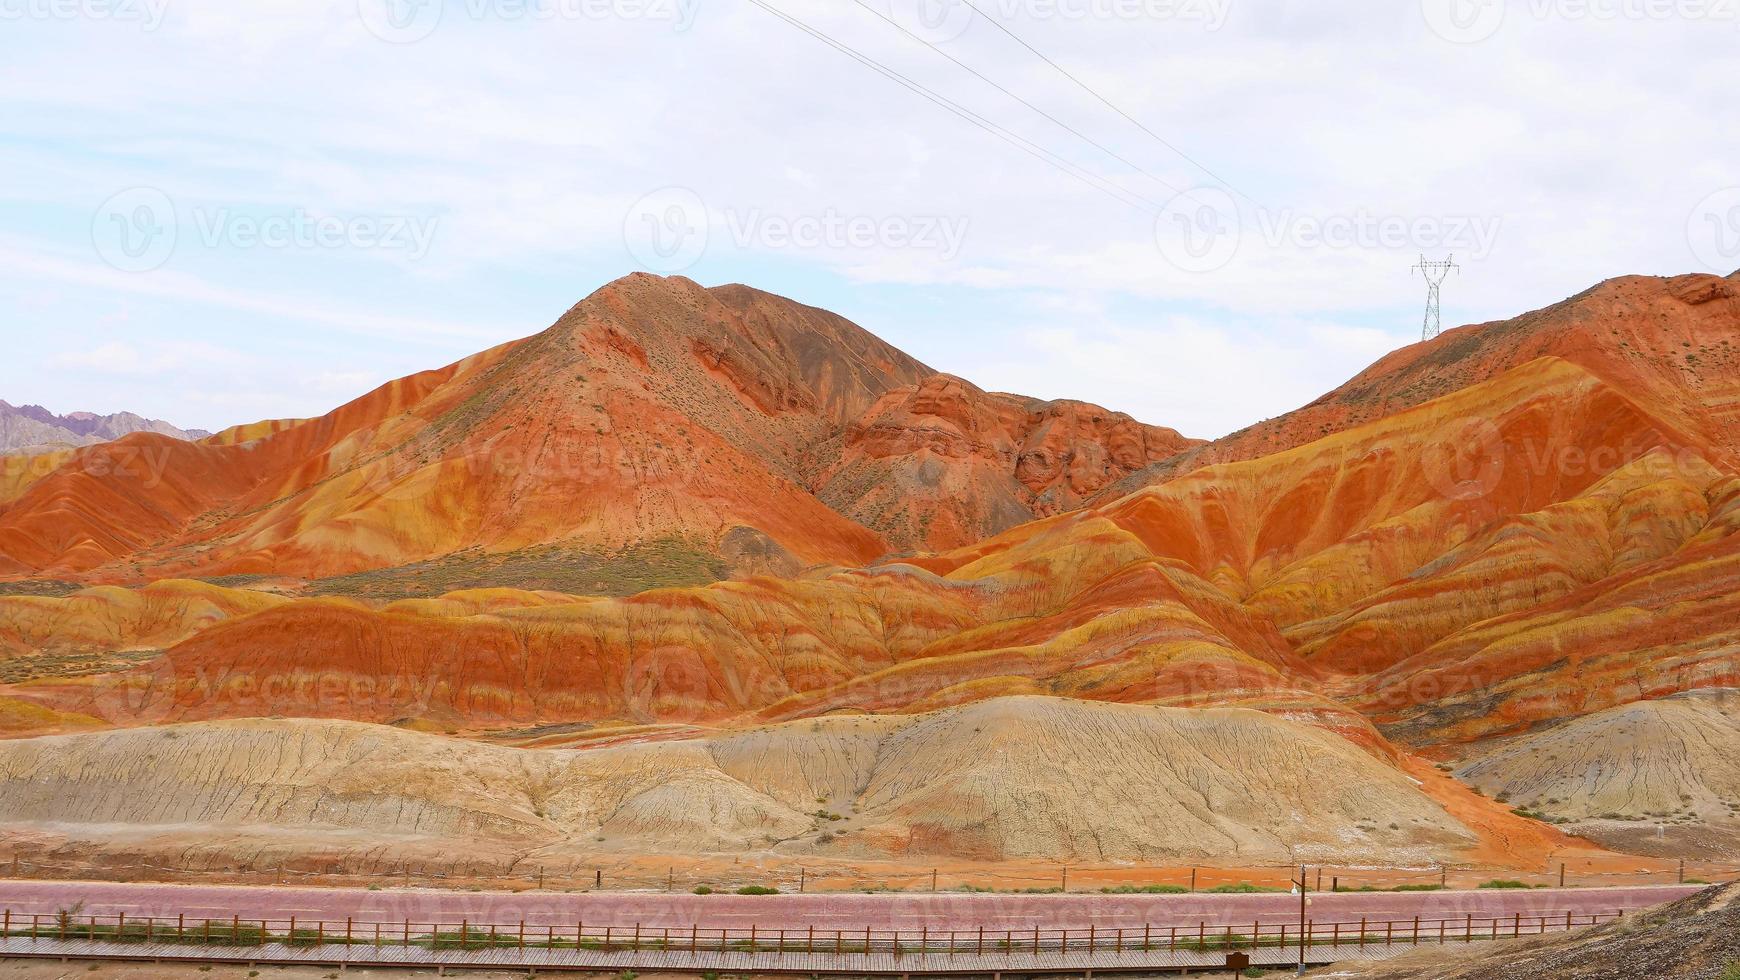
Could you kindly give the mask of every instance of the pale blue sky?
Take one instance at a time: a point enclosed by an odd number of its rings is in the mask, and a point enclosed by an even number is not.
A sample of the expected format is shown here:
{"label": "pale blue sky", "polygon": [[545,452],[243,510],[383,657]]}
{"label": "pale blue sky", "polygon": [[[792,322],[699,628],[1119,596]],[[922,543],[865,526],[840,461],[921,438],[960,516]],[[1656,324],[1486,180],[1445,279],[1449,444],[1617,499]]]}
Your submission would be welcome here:
{"label": "pale blue sky", "polygon": [[[1215,436],[1306,402],[1418,333],[1423,286],[1407,272],[1421,251],[1457,253],[1464,271],[1445,286],[1446,325],[1515,315],[1617,274],[1729,270],[1740,265],[1740,138],[1728,91],[1740,70],[1740,27],[1719,4],[1646,15],[1639,4],[1512,3],[1448,0],[1292,3],[1245,0],[983,0],[982,7],[1239,190],[1237,251],[1179,254],[1176,222],[1109,199],[794,30],[745,0],[531,0],[398,0],[0,0],[0,398],[65,410],[131,410],[200,428],[325,411],[381,382],[540,329],[597,285],[634,269],[672,265],[706,285],[738,280],[839,311],[931,364],[994,388],[1091,400],[1200,436]],[[1160,205],[1190,187],[1189,208],[1221,202],[1213,181],[982,22],[914,19],[920,0],[864,0],[1147,172],[1140,174],[1001,94],[849,0],[768,0],[1081,167]],[[647,248],[646,224],[699,209],[706,245],[665,256]],[[1323,245],[1313,234],[1353,230],[1352,241]]]}

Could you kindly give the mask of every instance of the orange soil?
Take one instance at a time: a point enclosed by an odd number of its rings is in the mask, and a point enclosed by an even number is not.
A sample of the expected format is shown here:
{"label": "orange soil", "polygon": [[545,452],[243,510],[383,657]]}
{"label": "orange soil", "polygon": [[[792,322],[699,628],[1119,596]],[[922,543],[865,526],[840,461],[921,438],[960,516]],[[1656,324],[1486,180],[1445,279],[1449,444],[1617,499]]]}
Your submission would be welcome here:
{"label": "orange soil", "polygon": [[[192,446],[141,436],[89,450],[0,503],[0,561],[37,573],[114,578],[249,571],[311,576],[400,563],[473,546],[502,551],[562,540],[602,550],[668,535],[716,545],[731,528],[755,528],[778,575],[618,599],[498,591],[381,608],[347,600],[203,598],[197,609],[108,596],[0,601],[0,643],[9,651],[170,646],[163,658],[126,673],[15,684],[4,694],[42,707],[122,724],[274,713],[404,722],[467,730],[563,722],[728,725],[846,711],[917,711],[1018,692],[1169,704],[1241,704],[1313,720],[1416,773],[1440,802],[1479,830],[1494,863],[1576,845],[1428,772],[1388,740],[1445,755],[1457,744],[1620,703],[1700,687],[1740,685],[1740,483],[1732,460],[1740,445],[1740,299],[1733,279],[1617,279],[1552,308],[1400,350],[1313,405],[1205,447],[1092,407],[993,395],[930,371],[834,316],[748,290],[634,276],[595,293],[544,334],[387,387],[322,419]],[[890,547],[916,540],[955,548],[866,566]],[[146,450],[166,452],[166,465],[137,476],[114,462]],[[797,576],[800,565],[862,566]]]}

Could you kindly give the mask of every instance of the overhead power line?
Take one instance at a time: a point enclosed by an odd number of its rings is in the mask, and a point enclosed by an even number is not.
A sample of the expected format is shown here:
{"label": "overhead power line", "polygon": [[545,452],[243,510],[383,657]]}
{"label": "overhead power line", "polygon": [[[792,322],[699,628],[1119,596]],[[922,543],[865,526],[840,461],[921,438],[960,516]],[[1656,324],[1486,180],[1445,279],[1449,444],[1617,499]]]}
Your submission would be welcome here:
{"label": "overhead power line", "polygon": [[977,6],[970,0],[958,0],[975,14],[1025,48],[1073,83],[1165,147],[1192,165],[1253,204],[1253,200],[1228,181],[1217,174],[1111,101]]}
{"label": "overhead power line", "polygon": [[1153,217],[1164,209],[1161,205],[1138,193],[1124,188],[1078,166],[912,79],[762,0],[748,0],[754,5],[871,69],[1047,164],[1126,205]]}
{"label": "overhead power line", "polygon": [[1176,194],[1183,193],[1179,188],[1123,156],[1009,89],[922,36],[917,34],[876,8],[866,0],[853,0],[861,7],[896,29],[909,38],[927,47],[992,87],[1068,132],[1172,192]]}

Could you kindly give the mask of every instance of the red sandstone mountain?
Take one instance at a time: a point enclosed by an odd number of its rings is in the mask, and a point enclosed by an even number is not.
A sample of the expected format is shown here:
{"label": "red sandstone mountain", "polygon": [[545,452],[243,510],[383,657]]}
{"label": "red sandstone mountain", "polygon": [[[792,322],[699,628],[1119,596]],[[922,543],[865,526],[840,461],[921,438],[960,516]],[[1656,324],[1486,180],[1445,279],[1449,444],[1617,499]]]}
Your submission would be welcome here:
{"label": "red sandstone mountain", "polygon": [[731,569],[787,573],[817,564],[858,565],[891,551],[956,547],[1042,514],[1078,505],[1086,493],[1192,443],[1096,407],[974,392],[971,405],[947,406],[925,395],[940,383],[935,372],[840,317],[741,286],[704,289],[687,280],[635,275],[605,286],[538,335],[385,386],[321,418],[234,432],[192,445],[146,435],[85,449],[0,483],[0,573],[126,581],[173,576],[265,575],[322,578],[406,567],[391,587],[417,592],[485,577],[544,580],[605,592],[716,579]]}
{"label": "red sandstone mountain", "polygon": [[[1553,310],[1449,334],[1389,357],[1360,384],[1389,386],[1422,363],[1443,363],[1458,371],[1440,398],[1394,397],[1390,412],[1281,452],[1199,468],[1120,499],[1022,524],[979,542],[866,570],[601,600],[552,594],[488,593],[380,610],[312,601],[185,623],[171,657],[179,677],[286,670],[384,680],[408,664],[434,679],[438,713],[484,721],[613,717],[705,719],[924,708],[1010,693],[1048,693],[1111,700],[1257,703],[1311,712],[1377,745],[1361,714],[1417,746],[1492,735],[1638,698],[1740,681],[1729,604],[1740,591],[1740,486],[1719,439],[1740,364],[1723,352],[1740,325],[1729,280],[1617,280]],[[956,491],[998,485],[1008,514],[1089,493],[1119,467],[1170,449],[1170,436],[1086,406],[1034,406],[945,377],[871,394],[868,384],[731,385],[745,399],[693,445],[763,447],[730,458],[833,462],[817,481],[823,500],[846,479],[875,490],[821,503],[769,477],[780,508],[811,507],[800,520],[760,517],[779,545],[836,560],[869,533],[840,514],[908,499],[960,536],[998,510]],[[666,368],[637,384],[595,382],[612,420],[626,402],[655,419],[647,392],[684,384],[679,363],[630,339],[651,333],[612,307],[642,308],[636,289],[673,293],[652,279],[606,289],[540,338],[406,384],[402,399],[427,413],[391,416],[426,448],[433,489],[392,503],[423,521],[481,513],[523,547],[528,515],[549,513],[461,468],[455,493],[441,491],[453,454],[441,454],[458,405],[546,397],[487,380],[491,372],[526,371],[586,336],[590,377],[616,377],[598,352]],[[70,613],[40,604],[3,610],[13,649],[88,648],[87,632],[55,625]],[[253,493],[264,479],[241,470],[171,471],[171,500]],[[175,631],[162,606],[107,598],[87,614],[118,621],[114,633]],[[621,504],[660,532],[702,505],[655,486],[665,497]],[[1045,449],[1060,427],[1066,440],[1091,431],[1108,461],[1054,468]],[[1267,427],[1295,434],[1335,406],[1360,402],[1347,388]],[[375,530],[352,509],[318,532],[353,550]],[[183,690],[172,699],[194,718],[229,713],[212,691]],[[850,420],[832,440],[807,445],[792,433],[828,413]],[[311,484],[313,500],[354,500],[355,470]],[[1512,348],[1534,352],[1545,338],[1620,377],[1553,354],[1507,366]],[[765,405],[831,405],[785,419],[788,428],[750,425]],[[746,377],[750,350],[707,359],[708,371]],[[325,709],[383,720],[416,707],[389,698],[367,710]],[[526,429],[543,439],[534,414],[510,414],[491,439]],[[261,459],[307,425],[244,446]],[[832,363],[810,377],[861,379],[870,375]],[[641,493],[645,484],[600,482],[600,495]],[[711,310],[712,293],[684,285],[675,293]],[[18,506],[0,515],[0,530],[24,525]],[[283,548],[272,562],[312,561],[305,551]],[[320,430],[352,432],[383,412]],[[507,409],[485,405],[460,415],[496,418]],[[80,477],[124,497],[116,478]],[[309,508],[292,493],[265,508]],[[222,447],[194,447],[215,465]]]}
{"label": "red sandstone mountain", "polygon": [[1509,320],[1449,329],[1429,343],[1415,344],[1390,353],[1337,389],[1299,409],[1249,427],[1129,477],[1100,494],[1104,500],[1203,465],[1254,458],[1289,449],[1458,391],[1541,357],[1556,357],[1583,367],[1728,458],[1740,461],[1740,340],[1733,327],[1740,310],[1740,273],[1725,278],[1700,273],[1670,278],[1631,276],[1609,280],[1559,303]]}
{"label": "red sandstone mountain", "polygon": [[[543,335],[395,384],[324,418],[180,447],[156,481],[90,465],[146,438],[88,451],[44,477],[1,480],[0,547],[21,568],[160,575],[169,569],[342,571],[436,556],[423,575],[466,561],[502,582],[527,574],[524,556],[553,542],[605,548],[667,536],[704,541],[762,570],[823,561],[862,567],[645,592],[625,598],[497,588],[382,604],[364,575],[338,581],[340,598],[287,598],[192,581],[86,591],[64,598],[0,598],[0,655],[105,656],[167,648],[146,663],[37,679],[0,692],[0,722],[10,733],[275,714],[481,729],[549,723],[748,726],[829,715],[928,711],[1015,694],[1183,706],[1250,706],[1337,732],[1518,852],[1562,846],[1562,838],[1452,786],[1409,755],[1478,756],[1495,737],[1521,739],[1532,785],[1554,782],[1526,742],[1565,720],[1686,691],[1740,687],[1740,481],[1733,460],[1740,334],[1736,279],[1618,279],[1542,312],[1453,332],[1395,353],[1315,404],[1204,448],[1098,408],[986,393],[908,360],[834,317],[751,291],[633,277],[595,294]],[[559,470],[547,459],[608,452],[626,468]],[[932,553],[864,563],[906,539],[952,542]]]}

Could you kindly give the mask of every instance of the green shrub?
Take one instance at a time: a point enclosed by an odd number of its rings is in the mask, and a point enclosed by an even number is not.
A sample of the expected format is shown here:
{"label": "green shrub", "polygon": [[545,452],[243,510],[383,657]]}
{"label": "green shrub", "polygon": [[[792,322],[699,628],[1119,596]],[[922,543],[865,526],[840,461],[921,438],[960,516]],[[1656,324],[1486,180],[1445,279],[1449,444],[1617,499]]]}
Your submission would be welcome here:
{"label": "green shrub", "polygon": [[1481,889],[1526,889],[1532,886],[1520,881],[1505,879],[1495,879],[1480,884],[1477,887]]}
{"label": "green shrub", "polygon": [[735,890],[737,895],[776,895],[780,893],[777,888],[754,885],[748,885]]}
{"label": "green shrub", "polygon": [[713,889],[709,886],[705,885],[701,885],[693,888],[693,893],[697,895],[708,895],[713,893]]}

